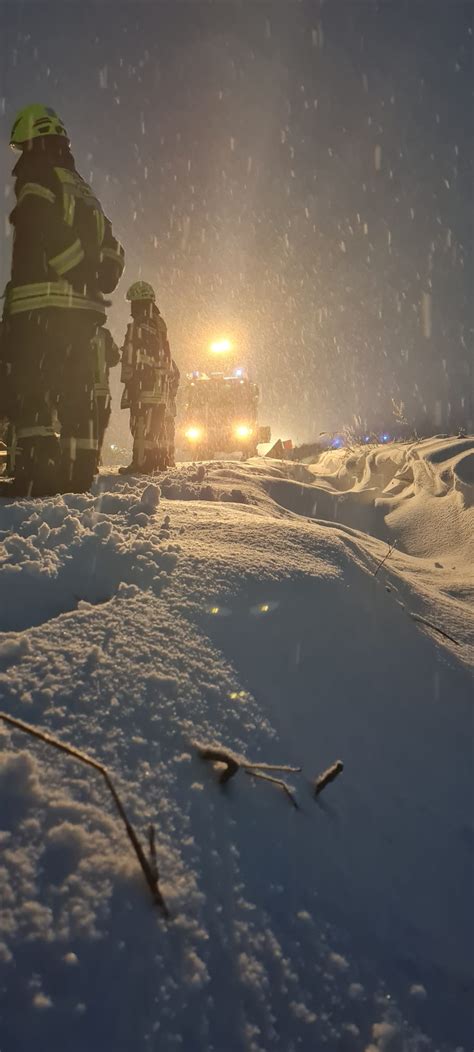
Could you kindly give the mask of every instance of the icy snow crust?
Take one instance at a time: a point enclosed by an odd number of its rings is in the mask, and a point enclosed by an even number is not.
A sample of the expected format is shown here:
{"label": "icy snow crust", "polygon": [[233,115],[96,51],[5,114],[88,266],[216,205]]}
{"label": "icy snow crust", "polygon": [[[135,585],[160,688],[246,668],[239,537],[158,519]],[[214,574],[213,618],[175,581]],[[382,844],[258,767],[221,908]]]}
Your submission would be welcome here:
{"label": "icy snow crust", "polygon": [[[155,822],[162,889],[173,916],[169,925],[158,914],[104,786],[96,774],[0,723],[0,1049],[4,1052],[35,1048],[40,1052],[165,1052],[179,1048],[191,1052],[435,1051],[470,1047],[472,936],[472,767],[471,763],[473,470],[474,441],[437,439],[417,444],[328,452],[316,464],[212,463],[204,471],[182,464],[160,484],[103,474],[92,495],[23,502],[3,501],[0,510],[0,689],[2,709],[83,749],[108,766],[141,833]],[[224,788],[195,751],[195,740],[226,746],[249,759],[303,766],[303,774],[288,776],[301,805],[297,812],[278,788],[239,774]],[[339,757],[345,772],[314,802],[310,779]]]}

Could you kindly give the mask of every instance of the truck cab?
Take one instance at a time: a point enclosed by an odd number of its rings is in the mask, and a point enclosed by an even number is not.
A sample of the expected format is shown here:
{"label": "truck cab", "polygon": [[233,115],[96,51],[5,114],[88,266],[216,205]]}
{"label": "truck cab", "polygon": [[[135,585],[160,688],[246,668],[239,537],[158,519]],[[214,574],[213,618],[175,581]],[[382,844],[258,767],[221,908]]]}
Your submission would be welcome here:
{"label": "truck cab", "polygon": [[182,425],[180,429],[182,443],[193,460],[210,459],[217,454],[240,453],[244,459],[256,455],[258,443],[270,441],[270,429],[258,425],[259,388],[247,376],[244,370],[239,368],[228,375],[218,372],[206,373],[194,372],[187,377],[183,392],[184,403]]}

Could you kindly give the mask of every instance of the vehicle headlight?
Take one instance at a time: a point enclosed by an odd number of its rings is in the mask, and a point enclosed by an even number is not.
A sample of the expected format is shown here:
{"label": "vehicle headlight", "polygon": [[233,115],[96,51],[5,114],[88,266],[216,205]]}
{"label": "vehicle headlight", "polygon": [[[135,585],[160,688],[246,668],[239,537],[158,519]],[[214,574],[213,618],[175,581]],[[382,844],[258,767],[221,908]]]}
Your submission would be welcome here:
{"label": "vehicle headlight", "polygon": [[209,347],[211,353],[218,355],[225,354],[229,353],[232,349],[232,344],[230,340],[226,338],[222,338],[212,342]]}
{"label": "vehicle headlight", "polygon": [[237,424],[234,428],[234,434],[236,438],[243,439],[247,439],[251,437],[253,430],[249,425],[245,424]]}
{"label": "vehicle headlight", "polygon": [[203,438],[204,433],[202,428],[197,426],[190,426],[185,432],[185,436],[189,441],[193,443],[198,441]]}

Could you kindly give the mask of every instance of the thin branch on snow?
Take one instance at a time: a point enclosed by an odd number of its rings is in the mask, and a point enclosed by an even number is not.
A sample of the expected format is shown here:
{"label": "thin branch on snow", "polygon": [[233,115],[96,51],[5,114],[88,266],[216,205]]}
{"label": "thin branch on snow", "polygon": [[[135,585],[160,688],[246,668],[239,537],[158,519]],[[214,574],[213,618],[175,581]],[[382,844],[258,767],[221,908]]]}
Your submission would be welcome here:
{"label": "thin branch on snow", "polygon": [[413,612],[408,611],[409,615],[414,621],[424,625],[430,628],[434,631],[438,633],[453,643],[457,646],[462,646],[463,644],[443,630],[431,622],[420,615]]}
{"label": "thin branch on snow", "polygon": [[314,784],[314,795],[317,797],[322,790],[329,784],[337,778],[344,768],[344,763],[340,760],[338,760],[318,776],[317,777]]}
{"label": "thin branch on snow", "polygon": [[170,915],[158,885],[158,875],[156,863],[156,854],[154,842],[154,829],[149,839],[151,862],[146,856],[134,828],[128,818],[124,807],[107,770],[104,766],[83,752],[24,722],[0,711],[0,719],[15,728],[61,751],[75,759],[93,768],[102,775],[111,794],[118,812],[125,826],[126,831],[134,850],[155,903],[167,919]]}
{"label": "thin branch on snow", "polygon": [[278,765],[262,763],[251,763],[247,761],[241,765],[247,770],[257,769],[260,770],[270,770],[294,773],[300,773],[303,769],[300,767],[296,767],[284,765]]}
{"label": "thin branch on snow", "polygon": [[253,766],[243,768],[245,772],[248,776],[260,779],[277,785],[283,790],[290,800],[295,809],[299,809],[299,805],[290,788],[284,780],[275,778],[258,770]]}
{"label": "thin branch on snow", "polygon": [[[406,610],[411,619],[433,630],[457,646],[462,646],[462,643],[439,627],[420,615],[408,610]],[[396,546],[398,540],[395,540],[389,547],[387,552],[381,561],[378,563],[373,575],[375,577],[380,569],[384,564],[391,554]]]}
{"label": "thin branch on snow", "polygon": [[225,764],[225,769],[220,775],[219,780],[220,784],[225,784],[235,775],[240,768],[247,774],[278,785],[289,797],[294,807],[298,809],[299,805],[289,787],[283,780],[275,778],[263,773],[265,771],[279,771],[297,773],[301,771],[301,767],[295,767],[262,763],[252,763],[244,759],[238,759],[234,754],[222,748],[203,746],[195,743],[196,747],[201,758],[212,762]]}
{"label": "thin branch on snow", "polygon": [[385,563],[389,557],[392,553],[397,544],[397,539],[391,544],[389,545],[388,550],[384,557],[380,561],[377,565],[375,570],[373,574],[374,578],[376,576],[379,570]]}
{"label": "thin branch on snow", "polygon": [[233,755],[222,749],[218,749],[206,746],[202,747],[198,746],[198,752],[202,759],[208,760],[225,764],[225,769],[221,774],[219,780],[222,785],[228,781],[236,774],[239,769],[240,764]]}

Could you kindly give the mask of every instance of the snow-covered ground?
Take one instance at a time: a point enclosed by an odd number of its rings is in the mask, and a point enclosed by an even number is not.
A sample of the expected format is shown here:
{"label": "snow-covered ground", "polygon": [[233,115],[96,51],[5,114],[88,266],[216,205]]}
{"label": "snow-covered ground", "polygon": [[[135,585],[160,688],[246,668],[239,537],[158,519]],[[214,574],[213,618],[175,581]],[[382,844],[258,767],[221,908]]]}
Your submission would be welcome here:
{"label": "snow-covered ground", "polygon": [[[85,751],[107,766],[144,841],[148,823],[155,823],[161,887],[172,916],[165,922],[155,907],[105,786],[93,771],[0,722],[0,1052],[206,1052],[390,1052],[471,1049],[473,902],[472,724],[474,487],[474,440],[435,439],[416,444],[326,452],[315,465],[264,461],[179,466],[159,483],[102,473],[93,494],[19,503],[3,499],[0,509],[0,708]],[[195,742],[218,744],[253,761],[304,767],[302,773],[282,775],[294,789],[298,810],[277,786],[239,773],[223,787],[212,765],[199,758]],[[338,758],[345,763],[343,774],[315,800],[313,778]]]}

